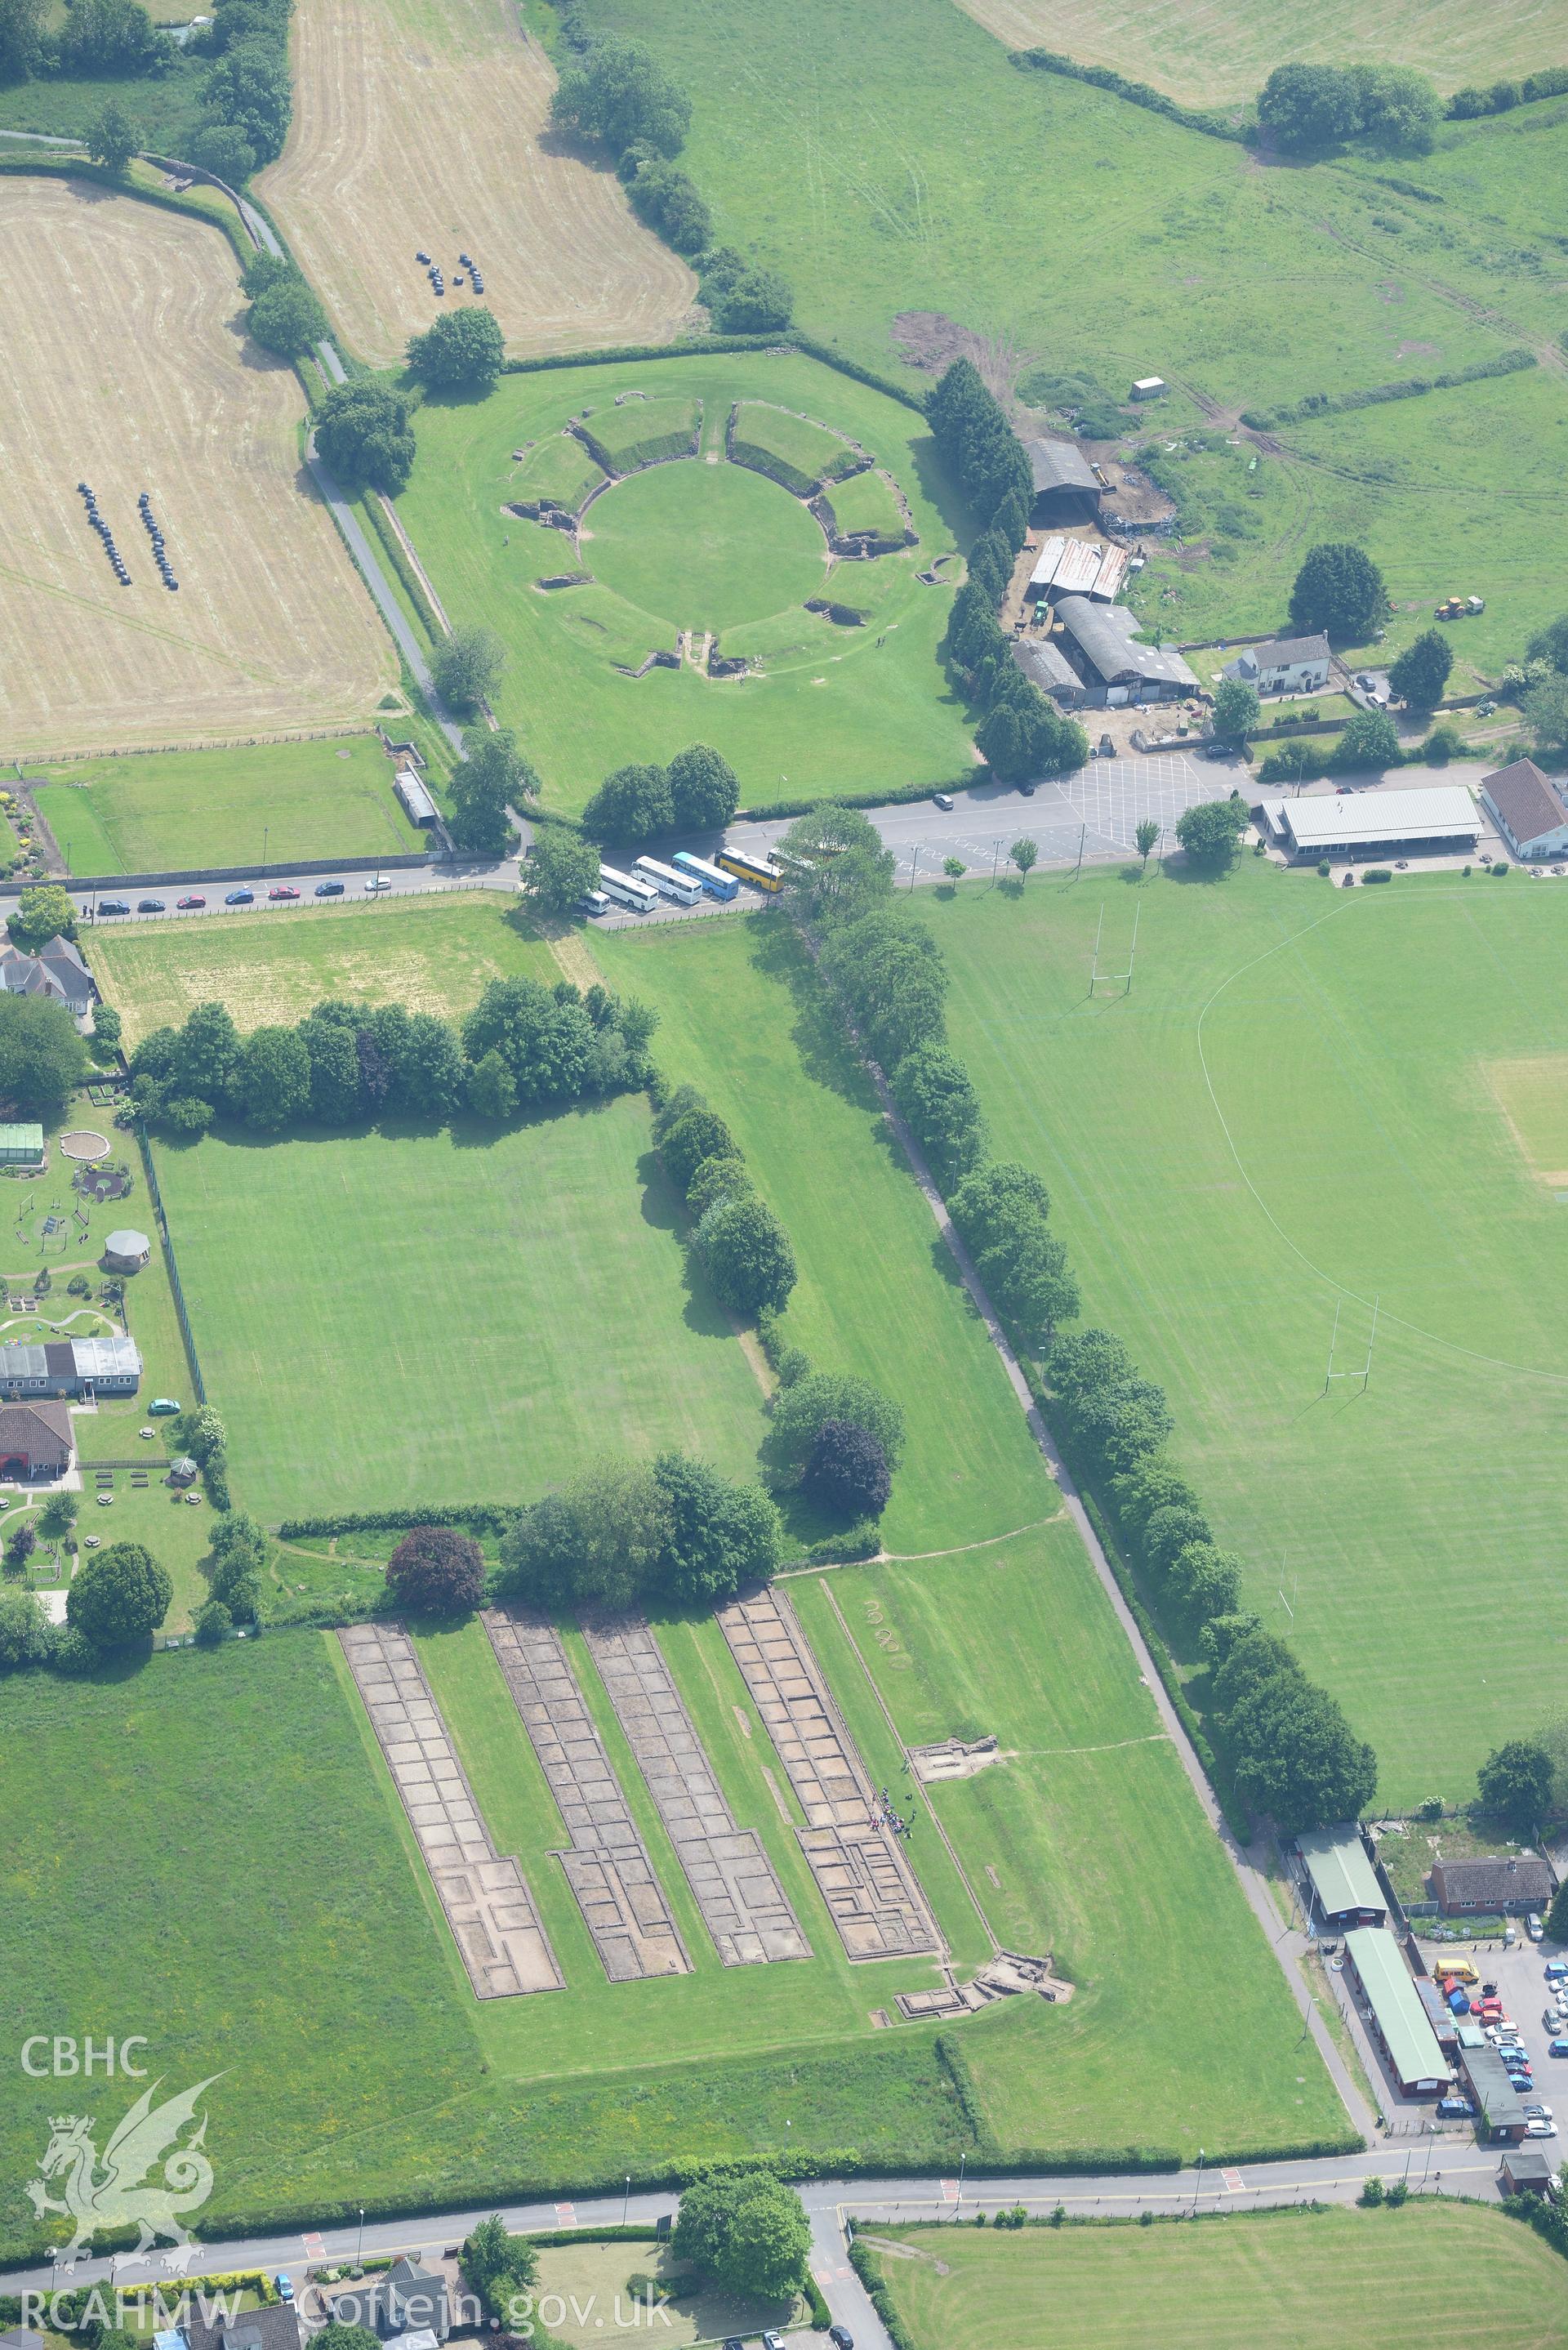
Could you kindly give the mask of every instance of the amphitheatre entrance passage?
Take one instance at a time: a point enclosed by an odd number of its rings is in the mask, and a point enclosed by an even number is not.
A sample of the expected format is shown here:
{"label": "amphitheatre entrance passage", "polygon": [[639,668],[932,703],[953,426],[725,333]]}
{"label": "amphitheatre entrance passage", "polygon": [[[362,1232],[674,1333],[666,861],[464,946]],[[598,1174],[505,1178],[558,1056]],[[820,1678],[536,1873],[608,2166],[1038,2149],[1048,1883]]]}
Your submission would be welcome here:
{"label": "amphitheatre entrance passage", "polygon": [[583,562],[602,583],[644,612],[682,628],[718,631],[764,619],[821,592],[828,555],[820,525],[796,499],[763,475],[730,463],[682,459],[655,465],[610,486],[584,513]]}

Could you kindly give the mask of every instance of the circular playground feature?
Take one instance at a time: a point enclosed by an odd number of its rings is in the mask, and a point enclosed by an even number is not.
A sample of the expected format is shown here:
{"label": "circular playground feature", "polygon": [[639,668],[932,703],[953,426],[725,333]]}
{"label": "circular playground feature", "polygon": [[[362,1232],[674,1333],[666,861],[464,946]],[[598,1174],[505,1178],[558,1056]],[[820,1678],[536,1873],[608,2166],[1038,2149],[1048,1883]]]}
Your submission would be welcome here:
{"label": "circular playground feature", "polygon": [[111,1147],[109,1138],[92,1129],[76,1129],[62,1134],[58,1139],[58,1148],[64,1157],[76,1160],[91,1162],[108,1156]]}

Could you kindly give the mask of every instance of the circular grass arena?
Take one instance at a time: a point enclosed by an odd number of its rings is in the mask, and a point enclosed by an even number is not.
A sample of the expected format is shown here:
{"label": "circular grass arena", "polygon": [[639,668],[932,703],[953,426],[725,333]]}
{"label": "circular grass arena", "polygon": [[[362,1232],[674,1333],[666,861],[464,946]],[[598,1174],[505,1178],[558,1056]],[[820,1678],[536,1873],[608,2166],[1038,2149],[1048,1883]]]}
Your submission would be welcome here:
{"label": "circular grass arena", "polygon": [[829,557],[821,527],[800,503],[765,475],[723,461],[681,460],[655,465],[618,482],[591,504],[584,516],[583,559],[597,579],[640,610],[680,629],[718,631],[758,621],[821,592]]}

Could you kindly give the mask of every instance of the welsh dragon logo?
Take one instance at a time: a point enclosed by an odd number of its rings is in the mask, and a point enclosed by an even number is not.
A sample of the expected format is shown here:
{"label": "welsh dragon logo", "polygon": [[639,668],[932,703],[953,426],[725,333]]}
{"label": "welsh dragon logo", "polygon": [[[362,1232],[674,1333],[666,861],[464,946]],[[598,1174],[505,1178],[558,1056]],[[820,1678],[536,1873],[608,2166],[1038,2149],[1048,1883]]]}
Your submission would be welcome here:
{"label": "welsh dragon logo", "polygon": [[[94,2233],[133,2223],[140,2232],[135,2252],[145,2252],[159,2237],[182,2245],[191,2241],[182,2216],[199,2210],[211,2193],[214,2173],[203,2150],[206,2116],[182,2146],[177,2143],[215,2075],[154,2108],[151,2101],[161,2082],[153,2082],[115,2127],[100,2161],[92,2139],[92,2118],[70,2114],[51,2118],[51,2136],[36,2177],[26,2189],[38,2218],[59,2213],[72,2221],[75,2233],[60,2257],[69,2262],[90,2246]],[[48,2193],[48,2181],[63,2179],[62,2200]],[[161,2184],[148,2178],[161,2162]]]}

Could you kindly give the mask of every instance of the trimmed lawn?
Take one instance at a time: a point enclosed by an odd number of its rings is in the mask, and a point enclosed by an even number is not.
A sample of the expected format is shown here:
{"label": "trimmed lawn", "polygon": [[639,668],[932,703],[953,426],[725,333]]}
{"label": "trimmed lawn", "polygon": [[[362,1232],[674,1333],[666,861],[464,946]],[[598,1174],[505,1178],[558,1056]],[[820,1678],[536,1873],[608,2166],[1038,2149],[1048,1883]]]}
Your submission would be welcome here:
{"label": "trimmed lawn", "polygon": [[373,734],[90,761],[36,770],[51,777],[34,795],[72,874],[105,875],[256,864],[267,854],[275,864],[327,858],[411,852],[423,837],[408,821],[392,791],[392,764]]}
{"label": "trimmed lawn", "polygon": [[[1265,2149],[1348,2136],[1342,2105],[1301,2025],[1282,1975],[1197,1803],[1071,1523],[1064,1518],[1012,1542],[950,1559],[849,1568],[788,1586],[877,1775],[914,1798],[910,1855],[967,1959],[987,1955],[968,1898],[926,1815],[936,1811],[996,1939],[1004,1948],[1053,1958],[1076,1995],[1062,2007],[1019,2000],[990,2011],[952,2035],[997,2144],[1035,2150],[1105,2148],[1108,2168],[1120,2149]],[[875,1695],[879,1694],[905,1745],[995,1733],[1004,1759],[968,1779],[912,1791]],[[1150,1991],[1179,1951],[1210,1952],[1182,1970],[1180,2033]]]}
{"label": "trimmed lawn", "polygon": [[1017,2231],[877,2228],[875,2240],[906,2248],[877,2262],[907,2329],[910,2350],[1250,2350],[1262,2340],[1328,2339],[1348,2350],[1385,2350],[1396,2310],[1399,2331],[1418,2338],[1461,2339],[1476,2350],[1556,2350],[1568,2342],[1568,2300],[1563,2293],[1561,2256],[1532,2232],[1494,2210],[1430,2198],[1394,2212],[1346,2210],[1230,2215],[1222,2224],[1092,2227]]}
{"label": "trimmed lawn", "polygon": [[763,1429],[756,1383],[715,1301],[688,1284],[677,1203],[650,1154],[647,1101],[626,1097],[511,1128],[359,1130],[267,1143],[234,1133],[159,1151],[160,1177],[206,1381],[226,1419],[235,1492],[263,1517],[462,1500],[524,1502],[608,1450],[648,1454],[670,1444],[705,1456],[733,1475],[753,1471]]}
{"label": "trimmed lawn", "polygon": [[1053,1514],[1057,1498],[978,1317],[969,1306],[929,1214],[882,1126],[871,1086],[849,1055],[790,927],[756,915],[596,938],[593,949],[611,984],[655,1003],[663,1018],[655,1050],[670,1081],[696,1083],[732,1126],[759,1188],[791,1232],[800,1274],[784,1319],[788,1342],[805,1347],[817,1368],[860,1372],[898,1398],[907,1416],[909,1445],[882,1530],[889,1549],[923,1551],[1008,1533]]}
{"label": "trimmed lawn", "polygon": [[[1246,1601],[1282,1631],[1380,1752],[1380,1801],[1397,1809],[1436,1794],[1462,1804],[1485,1752],[1559,1710],[1568,1645],[1559,1606],[1564,1554],[1554,1443],[1568,1363],[1560,1304],[1568,1267],[1559,1093],[1568,1038],[1568,909],[1550,884],[1399,877],[1388,889],[1345,893],[1249,860],[1218,887],[1153,879],[1142,891],[1136,985],[1130,997],[1086,1000],[1089,962],[1103,899],[1107,939],[1130,936],[1134,893],[1124,880],[919,898],[952,971],[949,1031],[981,1089],[999,1153],[1041,1171],[1084,1288],[1085,1318],[1115,1329],[1171,1397],[1179,1456],[1246,1569]],[[1337,1373],[1365,1362],[1376,1300],[1378,1316],[1371,1384],[1324,1377],[1338,1310]]]}
{"label": "trimmed lawn", "polygon": [[472,1009],[490,979],[522,974],[553,985],[561,972],[526,916],[504,893],[478,890],[420,898],[346,899],[197,918],[95,930],[88,952],[103,994],[121,1011],[128,1050],[153,1026],[182,1024],[199,1002],[224,1003],[243,1034],[265,1023],[296,1021],[325,998],[404,1003],[409,1009],[452,1017]]}
{"label": "trimmed lawn", "polygon": [[[973,761],[970,733],[938,654],[957,580],[927,587],[916,575],[953,546],[959,516],[919,413],[804,357],[755,353],[504,376],[488,400],[422,408],[418,463],[399,510],[456,626],[479,620],[499,631],[513,656],[496,702],[501,722],[515,728],[556,807],[576,812],[608,771],[629,761],[665,759],[693,740],[710,743],[735,765],[745,806],[832,792],[871,800],[898,785],[966,774]],[[864,445],[897,479],[909,503],[919,546],[871,562],[830,563],[819,527],[783,486],[723,459],[725,421],[734,400],[773,400]],[[616,396],[646,390],[670,409],[675,393],[704,400],[702,455],[661,464],[615,485],[587,509],[580,563],[594,583],[544,592],[535,583],[576,567],[569,539],[507,511],[529,494],[544,445],[573,413],[589,410],[589,430],[647,416],[645,403]],[[761,669],[742,678],[712,679],[688,661],[633,675],[656,650],[673,651],[679,630],[719,631],[722,655],[754,658]],[[802,607],[815,597],[843,598],[867,615],[865,628],[847,631]]]}

